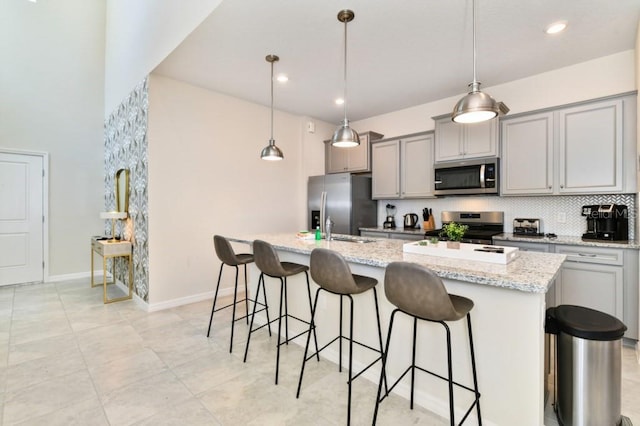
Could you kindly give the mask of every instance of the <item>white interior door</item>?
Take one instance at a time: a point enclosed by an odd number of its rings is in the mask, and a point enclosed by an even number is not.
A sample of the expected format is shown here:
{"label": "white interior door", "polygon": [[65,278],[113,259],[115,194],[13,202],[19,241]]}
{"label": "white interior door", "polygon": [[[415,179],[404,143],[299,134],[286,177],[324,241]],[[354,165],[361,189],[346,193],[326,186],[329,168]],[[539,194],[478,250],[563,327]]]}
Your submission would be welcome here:
{"label": "white interior door", "polygon": [[43,233],[44,229],[43,220],[43,177],[44,163],[43,156],[0,152],[0,285],[43,281],[44,270],[43,265]]}

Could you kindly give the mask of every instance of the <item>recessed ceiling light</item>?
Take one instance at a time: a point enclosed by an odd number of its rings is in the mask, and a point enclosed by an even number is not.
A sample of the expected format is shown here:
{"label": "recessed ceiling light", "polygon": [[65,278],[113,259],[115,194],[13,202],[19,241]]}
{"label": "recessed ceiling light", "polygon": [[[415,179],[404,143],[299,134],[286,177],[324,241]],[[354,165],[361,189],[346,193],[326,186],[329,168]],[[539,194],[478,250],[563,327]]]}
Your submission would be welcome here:
{"label": "recessed ceiling light", "polygon": [[289,79],[287,75],[283,74],[279,74],[277,77],[277,81],[281,83],[287,82]]}
{"label": "recessed ceiling light", "polygon": [[344,104],[344,99],[343,98],[339,98],[335,99],[335,105],[340,105]]}
{"label": "recessed ceiling light", "polygon": [[555,34],[560,32],[566,29],[567,25],[567,21],[558,21],[551,24],[546,27],[545,32],[548,34]]}

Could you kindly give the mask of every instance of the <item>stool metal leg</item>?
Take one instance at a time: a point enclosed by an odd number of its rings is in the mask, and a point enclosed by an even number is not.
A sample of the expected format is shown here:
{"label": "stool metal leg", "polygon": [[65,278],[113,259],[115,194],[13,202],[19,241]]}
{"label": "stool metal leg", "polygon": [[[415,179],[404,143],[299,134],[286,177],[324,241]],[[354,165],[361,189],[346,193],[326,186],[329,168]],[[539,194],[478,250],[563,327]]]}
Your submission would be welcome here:
{"label": "stool metal leg", "polygon": [[234,329],[236,313],[237,296],[238,286],[238,278],[239,270],[238,266],[235,266],[235,270],[236,272],[235,277],[234,294],[232,311],[231,330],[230,343],[230,347],[229,352],[232,353],[233,341],[234,333]]}
{"label": "stool metal leg", "polygon": [[288,312],[287,281],[287,277],[284,277],[284,300],[285,322],[285,342],[287,346],[288,344],[289,340],[288,329],[289,331],[288,320],[289,317]]}
{"label": "stool metal leg", "polygon": [[[283,301],[284,296],[286,287],[285,283],[285,279],[280,278],[280,284],[281,282],[280,291],[280,303],[279,307],[278,330],[277,355],[276,363],[275,382],[276,386],[278,384],[279,362],[280,355],[281,335],[281,329]],[[286,304],[285,307],[286,310]]]}
{"label": "stool metal leg", "polygon": [[349,362],[348,385],[348,406],[347,425],[350,426],[351,412],[352,385],[353,364],[352,366],[353,344],[353,320],[354,312],[353,299],[351,295],[347,295],[350,302],[350,313],[349,336]]}
{"label": "stool metal leg", "polygon": [[339,336],[338,340],[339,344],[339,372],[342,372],[342,341],[343,337],[342,333],[343,329],[343,297],[344,296],[340,295],[339,316]]}
{"label": "stool metal leg", "polygon": [[454,411],[454,405],[453,382],[452,364],[451,341],[450,330],[446,323],[439,321],[444,327],[446,331],[447,343],[447,351],[448,373],[449,401],[450,417],[450,422],[451,426],[455,426]]}
{"label": "stool metal leg", "polygon": [[[247,338],[247,340],[243,362],[246,362],[247,358],[250,341],[251,335],[253,331],[253,324],[255,316],[256,311],[257,303],[254,303],[251,318],[249,332]],[[257,287],[256,296],[256,302],[257,300],[257,296],[259,292],[261,284],[262,284],[263,290],[265,297],[265,306],[266,304],[266,293],[264,290],[264,275],[265,274],[261,273],[259,279]],[[267,310],[267,319],[268,317],[268,308]],[[269,319],[266,320],[269,321]]]}
{"label": "stool metal leg", "polygon": [[221,263],[218,279],[214,296],[212,309],[210,319],[207,335],[207,337],[209,337],[212,324],[213,317],[214,315],[216,302],[222,274],[222,270],[224,266],[224,263]]}
{"label": "stool metal leg", "polygon": [[470,352],[471,358],[473,379],[475,392],[478,421],[479,426],[482,425],[480,404],[479,397],[480,399],[480,394],[478,390],[477,372],[476,367],[475,358],[475,354],[472,335],[472,329],[471,325],[470,312],[467,315],[467,321],[469,337]]}
{"label": "stool metal leg", "polygon": [[[383,344],[381,327],[379,309],[377,294],[376,288],[373,286],[373,291],[375,307],[378,333],[380,349],[381,359],[381,363],[384,364],[384,349]],[[388,384],[384,376],[385,390],[388,394]]]}
{"label": "stool metal leg", "polygon": [[375,407],[374,412],[373,418],[372,425],[376,424],[380,401],[385,397],[388,396],[388,388],[383,398],[381,398],[383,379],[386,384],[386,365],[388,358],[389,350],[393,327],[395,315],[400,310],[396,309],[392,312],[390,319],[387,338],[384,354],[382,361],[382,367],[379,381]]}
{"label": "stool metal leg", "polygon": [[[247,265],[245,262],[244,267],[244,274],[245,294],[245,315],[246,323],[248,326],[249,322],[249,318],[248,305],[249,297],[247,281]],[[256,293],[256,301],[258,296]]]}
{"label": "stool metal leg", "polygon": [[[314,305],[312,305],[311,294],[309,279],[309,276],[307,271],[305,271],[306,280],[307,286],[308,297],[311,314],[313,318],[314,310]],[[316,349],[316,355],[318,363],[320,361],[319,356],[319,348],[317,340],[317,336],[316,332],[315,327],[311,327],[310,329],[310,333],[313,332],[314,337],[314,341]]]}
{"label": "stool metal leg", "polygon": [[414,405],[414,383],[415,379],[416,361],[416,348],[417,326],[417,319],[418,318],[414,317],[412,347],[412,353],[411,376],[411,382],[410,403],[410,407],[413,411]]}
{"label": "stool metal leg", "polygon": [[[317,288],[315,296],[314,301],[311,308],[311,317],[310,321],[309,330],[307,337],[301,370],[299,380],[296,396],[296,398],[299,398],[304,371],[307,359],[307,356],[310,343],[312,330],[316,329],[314,321],[315,315],[319,294],[322,288]],[[316,340],[316,351],[318,352],[317,342]]]}

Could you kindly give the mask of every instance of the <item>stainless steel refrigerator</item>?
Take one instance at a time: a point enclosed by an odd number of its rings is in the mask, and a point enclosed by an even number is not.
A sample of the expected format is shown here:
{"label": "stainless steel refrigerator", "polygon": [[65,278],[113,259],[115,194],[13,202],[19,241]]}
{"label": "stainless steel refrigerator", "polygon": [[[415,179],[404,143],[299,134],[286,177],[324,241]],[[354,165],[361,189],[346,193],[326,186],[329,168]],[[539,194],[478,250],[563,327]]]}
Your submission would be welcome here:
{"label": "stainless steel refrigerator", "polygon": [[371,193],[371,176],[353,175],[349,173],[340,173],[309,177],[308,184],[308,206],[309,228],[312,232],[318,225],[323,233],[327,217],[330,216],[334,224],[332,232],[342,234],[359,235],[359,227],[375,227],[377,223],[377,201],[372,200]]}

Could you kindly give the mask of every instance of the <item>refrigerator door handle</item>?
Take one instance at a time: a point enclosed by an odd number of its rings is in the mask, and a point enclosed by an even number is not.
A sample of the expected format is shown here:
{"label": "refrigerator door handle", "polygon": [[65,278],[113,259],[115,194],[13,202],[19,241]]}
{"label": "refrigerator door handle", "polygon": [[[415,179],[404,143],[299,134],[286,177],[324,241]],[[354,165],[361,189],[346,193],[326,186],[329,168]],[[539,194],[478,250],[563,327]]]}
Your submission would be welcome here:
{"label": "refrigerator door handle", "polygon": [[321,197],[320,218],[320,228],[321,232],[324,232],[326,217],[325,219],[326,211],[326,201],[327,193],[328,192],[324,191],[321,193]]}

